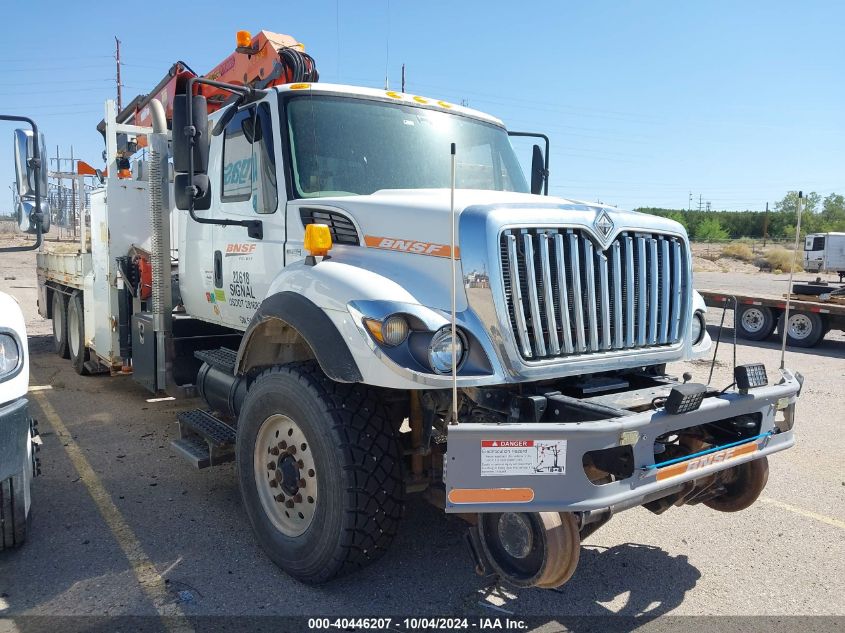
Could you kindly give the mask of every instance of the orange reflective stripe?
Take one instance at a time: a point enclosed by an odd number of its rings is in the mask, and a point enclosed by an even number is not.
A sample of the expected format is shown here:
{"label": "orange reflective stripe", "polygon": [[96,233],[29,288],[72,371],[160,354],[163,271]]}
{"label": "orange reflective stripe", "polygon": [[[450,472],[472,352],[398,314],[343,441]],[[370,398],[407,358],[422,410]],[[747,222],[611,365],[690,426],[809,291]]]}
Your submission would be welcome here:
{"label": "orange reflective stripe", "polygon": [[456,504],[473,503],[477,504],[482,503],[524,503],[531,502],[534,498],[534,491],[530,488],[493,488],[489,489],[452,489],[449,493],[448,497],[450,502]]}

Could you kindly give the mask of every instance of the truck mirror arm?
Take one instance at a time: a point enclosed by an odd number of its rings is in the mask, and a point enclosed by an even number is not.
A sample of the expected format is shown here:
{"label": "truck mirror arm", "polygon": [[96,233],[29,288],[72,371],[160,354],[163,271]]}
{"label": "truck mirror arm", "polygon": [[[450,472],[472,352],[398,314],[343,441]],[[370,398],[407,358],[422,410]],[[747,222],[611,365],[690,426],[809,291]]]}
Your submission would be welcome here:
{"label": "truck mirror arm", "polygon": [[0,120],[7,121],[14,121],[27,123],[32,129],[33,133],[33,157],[27,163],[36,171],[35,186],[35,210],[32,215],[36,225],[36,240],[32,245],[24,246],[0,248],[0,252],[18,252],[36,250],[41,246],[43,239],[42,229],[43,223],[43,217],[41,211],[40,171],[42,167],[38,129],[37,125],[33,120],[28,117],[9,115],[0,115]]}
{"label": "truck mirror arm", "polygon": [[508,136],[519,137],[525,137],[538,138],[544,141],[545,145],[544,160],[544,166],[542,174],[544,186],[544,195],[548,195],[549,173],[549,162],[550,142],[548,136],[542,133],[507,131]]}
{"label": "truck mirror arm", "polygon": [[230,107],[236,108],[242,103],[250,102],[267,94],[266,90],[260,90],[247,86],[240,86],[197,77],[193,77],[187,81],[186,95],[187,125],[184,129],[184,133],[189,138],[190,149],[188,153],[189,173],[189,180],[192,184],[187,187],[190,200],[189,210],[190,217],[196,222],[202,224],[215,224],[221,226],[241,226],[247,228],[248,236],[254,239],[263,239],[263,222],[259,220],[234,220],[201,218],[196,215],[194,201],[202,193],[194,183],[194,148],[199,134],[193,122],[193,88],[195,84],[203,84],[224,89],[240,95],[239,100]]}

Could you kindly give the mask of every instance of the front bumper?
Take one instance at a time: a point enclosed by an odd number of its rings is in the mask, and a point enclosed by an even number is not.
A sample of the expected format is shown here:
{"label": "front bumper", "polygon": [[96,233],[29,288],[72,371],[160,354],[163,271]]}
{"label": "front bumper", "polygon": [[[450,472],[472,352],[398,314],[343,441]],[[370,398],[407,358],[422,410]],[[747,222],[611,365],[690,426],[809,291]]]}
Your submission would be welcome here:
{"label": "front bumper", "polygon": [[20,398],[0,407],[0,482],[13,475],[19,473],[28,455],[29,444],[31,440],[30,433],[30,423],[28,403],[27,399]]}
{"label": "front bumper", "polygon": [[[780,383],[751,390],[748,394],[731,393],[705,398],[699,409],[685,414],[671,415],[662,410],[638,413],[628,416],[597,421],[570,423],[462,423],[448,428],[448,451],[444,463],[447,498],[446,512],[485,512],[588,511],[609,508],[628,508],[671,494],[684,483],[790,447],[794,444],[792,423],[801,381],[784,369]],[[654,440],[665,434],[745,414],[760,414],[761,422],[758,437],[741,444],[661,467],[655,463]],[[597,486],[589,480],[583,466],[584,453],[629,445],[633,455],[634,470],[632,476]],[[542,466],[542,472],[536,472],[538,463]]]}

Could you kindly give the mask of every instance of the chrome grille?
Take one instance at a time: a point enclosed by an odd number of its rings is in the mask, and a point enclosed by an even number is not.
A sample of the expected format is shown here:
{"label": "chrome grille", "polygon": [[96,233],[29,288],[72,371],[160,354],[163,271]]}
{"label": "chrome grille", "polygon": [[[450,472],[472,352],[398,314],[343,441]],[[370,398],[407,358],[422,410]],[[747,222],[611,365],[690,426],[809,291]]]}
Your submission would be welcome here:
{"label": "chrome grille", "polygon": [[531,229],[505,229],[500,240],[504,292],[511,325],[518,348],[525,359],[546,359],[608,351],[672,345],[679,342],[683,331],[684,304],[688,291],[686,248],[681,238],[659,234],[623,232],[603,251],[586,232],[576,229]]}

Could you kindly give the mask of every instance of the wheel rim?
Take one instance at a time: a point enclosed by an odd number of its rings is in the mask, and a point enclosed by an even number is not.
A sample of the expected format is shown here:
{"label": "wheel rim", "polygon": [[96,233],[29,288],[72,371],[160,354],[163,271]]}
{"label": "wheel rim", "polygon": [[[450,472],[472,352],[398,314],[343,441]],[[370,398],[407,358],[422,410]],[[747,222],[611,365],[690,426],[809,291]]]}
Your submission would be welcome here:
{"label": "wheel rim", "polygon": [[801,340],[808,338],[811,334],[813,330],[813,325],[811,319],[803,314],[790,315],[788,327],[788,333],[791,338]]}
{"label": "wheel rim", "polygon": [[761,310],[755,308],[751,308],[744,311],[741,319],[743,328],[749,332],[755,333],[760,331],[763,329],[765,322],[765,317]]}
{"label": "wheel rim", "polygon": [[53,330],[54,340],[58,343],[62,338],[62,333],[64,328],[64,324],[62,318],[62,313],[60,305],[61,299],[59,294],[55,292],[53,300],[53,312],[52,310]]}
{"label": "wheel rim", "polygon": [[265,419],[258,432],[254,449],[254,469],[255,483],[263,509],[276,528],[286,536],[295,537],[304,533],[312,523],[316,509],[318,488],[317,474],[311,446],[298,424],[285,415],[276,414]]}
{"label": "wheel rim", "polygon": [[80,321],[78,312],[75,307],[75,303],[71,303],[68,310],[68,338],[72,352],[78,358],[81,354],[81,350],[79,328]]}

